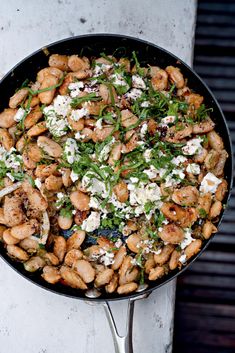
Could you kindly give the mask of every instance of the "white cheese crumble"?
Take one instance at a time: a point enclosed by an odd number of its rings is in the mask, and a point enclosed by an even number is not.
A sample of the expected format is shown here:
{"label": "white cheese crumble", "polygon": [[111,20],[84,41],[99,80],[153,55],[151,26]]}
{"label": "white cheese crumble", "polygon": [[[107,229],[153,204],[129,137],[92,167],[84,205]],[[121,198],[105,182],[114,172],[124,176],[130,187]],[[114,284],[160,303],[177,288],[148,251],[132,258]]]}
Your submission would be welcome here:
{"label": "white cheese crumble", "polygon": [[179,263],[180,261],[183,265],[184,264],[188,261],[187,260],[186,254],[182,254],[179,259]]}
{"label": "white cheese crumble", "polygon": [[130,177],[131,184],[132,182],[134,184],[139,182],[139,179],[136,177]]}
{"label": "white cheese crumble", "polygon": [[172,187],[177,185],[181,183],[181,181],[185,178],[185,174],[183,170],[184,169],[173,169],[172,172],[165,177],[165,187]]}
{"label": "white cheese crumble", "polygon": [[47,106],[49,107],[44,108],[43,112],[46,116],[46,126],[52,135],[56,137],[60,137],[66,134],[67,132],[68,123],[66,118],[62,117],[56,115],[54,108],[51,106]]}
{"label": "white cheese crumble", "polygon": [[41,179],[40,178],[36,178],[34,181],[35,185],[38,189],[40,189],[42,185]]}
{"label": "white cheese crumble", "polygon": [[112,138],[104,147],[100,152],[99,157],[98,155],[98,159],[101,163],[102,162],[107,160],[113,144],[114,144],[115,140],[115,139],[113,136]]}
{"label": "white cheese crumble", "polygon": [[152,149],[146,149],[143,154],[143,156],[146,162],[150,162],[152,153]]}
{"label": "white cheese crumble", "polygon": [[200,167],[199,165],[195,163],[191,163],[190,165],[189,163],[186,169],[187,172],[190,173],[194,175],[199,175],[200,173]]}
{"label": "white cheese crumble", "polygon": [[68,87],[68,88],[70,91],[70,96],[73,98],[77,97],[80,93],[81,92],[81,88],[85,87],[84,86],[84,83],[81,81],[77,81],[79,82],[70,83]]}
{"label": "white cheese crumble", "polygon": [[184,156],[180,155],[176,157],[174,157],[171,161],[171,163],[177,166],[178,166],[183,163],[187,161],[187,158]]}
{"label": "white cheese crumble", "polygon": [[144,173],[150,178],[148,179],[153,179],[157,177],[158,175],[159,177],[159,170],[157,169],[152,165],[151,164],[150,169],[147,169],[143,170],[143,174]]}
{"label": "white cheese crumble", "polygon": [[138,75],[133,75],[132,78],[132,85],[134,88],[141,89],[146,89],[146,85],[143,79],[143,78]]}
{"label": "white cheese crumble", "polygon": [[113,82],[114,85],[122,86],[126,86],[129,87],[129,86],[121,74],[116,73],[112,75],[111,74],[110,78]]}
{"label": "white cheese crumble", "polygon": [[141,97],[142,93],[143,93],[140,89],[134,88],[132,89],[127,93],[126,92],[125,97],[130,99],[134,101],[138,98]]}
{"label": "white cheese crumble", "polygon": [[9,169],[14,169],[14,171],[15,171],[19,170],[22,164],[22,156],[17,154],[17,150],[13,147],[8,151],[4,150],[6,149],[2,147],[0,149],[0,157],[3,162],[4,160],[5,166]]}
{"label": "white cheese crumble", "polygon": [[188,141],[184,147],[182,147],[182,150],[185,155],[193,155],[199,152],[202,148],[201,144],[203,140],[201,139],[203,138],[197,137],[199,138],[194,138]]}
{"label": "white cheese crumble", "polygon": [[174,122],[176,118],[175,116],[167,116],[161,119],[161,125],[164,124],[162,125],[167,125],[171,123],[175,123]]}
{"label": "white cheese crumble", "polygon": [[148,130],[148,126],[147,123],[144,123],[141,127],[140,132],[140,136],[143,140]]}
{"label": "white cheese crumble", "polygon": [[[53,102],[53,106],[56,113],[56,114],[60,115],[64,117],[66,117],[71,109],[71,105],[70,107],[71,101],[72,101],[70,97],[66,95],[57,95]],[[48,108],[47,106],[44,110]]]}
{"label": "white cheese crumble", "polygon": [[192,230],[190,228],[186,228],[184,234],[184,238],[183,240],[180,244],[180,246],[182,250],[184,249],[190,244],[194,241],[196,240],[192,238],[191,233],[192,235]]}
{"label": "white cheese crumble", "polygon": [[71,180],[74,182],[78,180],[79,179],[79,175],[72,170],[70,176]]}
{"label": "white cheese crumble", "polygon": [[76,140],[72,139],[73,138],[68,138],[65,143],[64,148],[64,154],[69,164],[73,164],[74,162],[79,160],[80,156],[79,150],[77,145]]}
{"label": "white cheese crumble", "polygon": [[146,107],[149,107],[151,105],[149,101],[144,101],[139,105],[144,108]]}
{"label": "white cheese crumble", "polygon": [[81,120],[80,119],[89,115],[89,111],[85,108],[80,108],[82,109],[72,110],[72,111],[70,116],[72,120],[77,121]]}
{"label": "white cheese crumble", "polygon": [[102,129],[102,120],[104,119],[101,118],[97,120],[95,124],[96,128],[100,130]]}
{"label": "white cheese crumble", "polygon": [[100,224],[100,213],[98,212],[92,211],[88,217],[88,218],[84,220],[81,226],[81,229],[87,232],[92,232],[97,229],[99,228]]}
{"label": "white cheese crumble", "polygon": [[[129,186],[128,184],[128,188],[130,191],[130,197],[129,195],[130,205],[132,206],[136,206],[135,213],[137,215],[139,215],[145,212],[144,205],[149,201],[154,203],[152,210],[153,213],[156,208],[160,208],[162,204],[161,199],[161,191],[159,186],[155,183],[151,183],[145,186],[143,183],[141,183],[132,190]],[[152,214],[151,213],[145,216],[148,218],[150,218]]]}
{"label": "white cheese crumble", "polygon": [[106,266],[112,265],[114,262],[114,253],[112,252],[110,252],[102,248],[101,247],[100,252],[101,256],[99,258],[99,262],[105,265]]}
{"label": "white cheese crumble", "polygon": [[82,181],[82,187],[86,189],[88,191],[93,195],[100,195],[104,198],[105,198],[109,195],[109,191],[104,182],[98,179],[95,174],[89,172],[83,176]]}
{"label": "white cheese crumble", "polygon": [[25,112],[26,112],[26,110],[22,108],[19,108],[14,116],[14,120],[17,122],[20,122],[24,116]]}
{"label": "white cheese crumble", "polygon": [[95,77],[102,75],[104,73],[108,72],[113,66],[113,65],[97,63],[96,64],[93,70],[93,72]]}
{"label": "white cheese crumble", "polygon": [[206,175],[203,179],[200,186],[200,192],[205,193],[209,192],[213,194],[214,193],[215,193],[219,184],[221,184],[221,182],[223,182],[212,173],[210,172],[206,174]]}

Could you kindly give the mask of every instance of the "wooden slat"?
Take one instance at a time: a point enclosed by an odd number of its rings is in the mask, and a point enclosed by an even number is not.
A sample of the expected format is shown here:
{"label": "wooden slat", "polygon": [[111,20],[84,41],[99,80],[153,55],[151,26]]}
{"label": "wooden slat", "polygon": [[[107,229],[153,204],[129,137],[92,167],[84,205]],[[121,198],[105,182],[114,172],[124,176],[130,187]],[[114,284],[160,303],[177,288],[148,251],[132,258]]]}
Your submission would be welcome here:
{"label": "wooden slat", "polygon": [[[174,344],[173,353],[235,353],[235,347],[235,187],[232,191],[231,199],[218,233],[214,238],[206,250],[178,279],[177,286]],[[233,149],[235,152],[235,57],[233,52],[235,45],[235,2],[227,0],[198,0],[198,15],[195,40],[195,49],[194,68],[209,86],[218,100],[226,116],[232,140]]]}

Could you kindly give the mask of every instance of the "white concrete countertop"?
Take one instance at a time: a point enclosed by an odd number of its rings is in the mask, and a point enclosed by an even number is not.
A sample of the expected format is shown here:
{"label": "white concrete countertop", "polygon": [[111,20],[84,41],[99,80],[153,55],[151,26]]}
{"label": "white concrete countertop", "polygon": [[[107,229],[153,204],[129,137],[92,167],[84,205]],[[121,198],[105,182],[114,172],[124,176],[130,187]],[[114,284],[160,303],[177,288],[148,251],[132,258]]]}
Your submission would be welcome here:
{"label": "white concrete countertop", "polygon": [[[149,40],[169,50],[190,64],[192,59],[196,5],[196,0],[142,0],[54,0],[50,1],[44,0],[35,1],[25,0],[7,0],[0,3],[0,77],[20,60],[35,50],[52,42],[67,37],[81,34],[102,32],[126,34]],[[0,259],[0,353],[97,353],[106,352],[113,353],[114,349],[111,334],[103,310],[100,306],[90,306],[83,302],[53,294],[35,286],[21,277]],[[151,294],[149,298],[136,302],[134,321],[134,353],[171,353],[172,343],[173,319],[174,313],[175,285],[174,281]],[[123,327],[124,304],[119,302],[116,306],[119,325]]]}

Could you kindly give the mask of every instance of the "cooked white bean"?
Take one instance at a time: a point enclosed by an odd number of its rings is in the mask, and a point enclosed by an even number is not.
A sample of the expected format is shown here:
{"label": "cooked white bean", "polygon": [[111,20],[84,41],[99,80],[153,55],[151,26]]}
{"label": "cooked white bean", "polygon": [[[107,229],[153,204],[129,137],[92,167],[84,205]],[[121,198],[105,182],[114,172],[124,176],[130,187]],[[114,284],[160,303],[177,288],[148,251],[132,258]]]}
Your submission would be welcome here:
{"label": "cooked white bean", "polygon": [[0,128],[5,128],[7,129],[15,125],[16,124],[16,120],[15,122],[14,117],[17,111],[16,109],[7,108],[2,112],[0,114]]}
{"label": "cooked white bean", "polygon": [[24,263],[24,267],[26,271],[31,272],[35,272],[40,269],[45,265],[45,262],[41,257],[37,256],[32,256],[28,261]]}
{"label": "cooked white bean", "polygon": [[29,255],[24,250],[19,247],[15,245],[7,245],[7,251],[9,255],[17,259],[18,260],[23,261],[27,261],[29,259]]}
{"label": "cooked white bean", "polygon": [[87,286],[78,274],[73,270],[69,267],[65,266],[63,266],[60,268],[60,272],[61,276],[67,284],[73,288],[82,289],[84,290],[87,289]]}
{"label": "cooked white bean", "polygon": [[45,136],[39,136],[37,142],[38,146],[44,150],[48,155],[55,158],[59,158],[60,157],[62,153],[62,149],[60,145],[54,141],[50,139]]}
{"label": "cooked white bean", "polygon": [[149,277],[148,276],[149,280],[154,281],[158,279],[159,278],[163,277],[163,276],[165,272],[163,267],[159,266],[157,266],[157,267],[150,270]]}
{"label": "cooked white bean", "polygon": [[19,243],[19,239],[16,238],[12,236],[10,227],[9,229],[6,229],[3,233],[2,238],[3,236],[3,241],[8,245],[14,245],[18,243]]}
{"label": "cooked white bean", "polygon": [[77,260],[74,264],[74,268],[78,274],[83,280],[85,283],[89,283],[93,281],[95,277],[95,271],[92,267],[90,263],[90,262],[80,259],[82,260]]}
{"label": "cooked white bean", "polygon": [[62,262],[64,258],[66,251],[66,240],[61,236],[57,236],[56,238],[55,236],[53,251],[54,255],[58,258],[60,262]]}
{"label": "cooked white bean", "polygon": [[86,194],[78,190],[76,191],[75,191],[70,194],[70,198],[71,202],[74,206],[76,208],[81,211],[85,211],[90,209],[89,203],[90,201],[90,197]]}
{"label": "cooked white bean", "polygon": [[85,239],[86,234],[83,230],[80,230],[76,231],[68,238],[67,243],[67,249],[68,253],[71,249],[79,249],[81,245]]}
{"label": "cooked white bean", "polygon": [[11,235],[16,238],[20,240],[29,237],[37,232],[38,228],[38,221],[35,219],[30,219],[30,220],[26,222],[19,225],[12,227],[11,231]]}
{"label": "cooked white bean", "polygon": [[220,215],[221,212],[223,207],[221,201],[215,201],[212,205],[210,210],[209,213],[209,218],[211,219],[215,218]]}
{"label": "cooked white bean", "polygon": [[136,290],[138,287],[137,283],[133,282],[129,283],[123,285],[120,285],[117,289],[118,294],[122,295],[124,294],[128,294],[132,292],[136,291]]}
{"label": "cooked white bean", "polygon": [[61,279],[61,275],[59,270],[52,266],[46,266],[43,268],[43,272],[42,276],[45,281],[51,284],[55,284],[56,283]]}
{"label": "cooked white bean", "polygon": [[100,287],[105,285],[109,283],[111,280],[114,273],[113,269],[107,268],[106,269],[98,274],[95,279],[95,285],[96,287]]}
{"label": "cooked white bean", "polygon": [[67,252],[65,257],[64,262],[67,266],[73,267],[76,261],[81,259],[83,258],[83,254],[81,250],[75,249],[71,249],[71,250]]}

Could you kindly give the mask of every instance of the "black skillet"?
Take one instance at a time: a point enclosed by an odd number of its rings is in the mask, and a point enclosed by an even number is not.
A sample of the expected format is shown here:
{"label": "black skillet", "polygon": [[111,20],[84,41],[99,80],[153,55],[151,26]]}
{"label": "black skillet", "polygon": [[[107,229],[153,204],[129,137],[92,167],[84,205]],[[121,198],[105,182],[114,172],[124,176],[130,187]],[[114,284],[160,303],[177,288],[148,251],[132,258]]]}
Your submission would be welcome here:
{"label": "black skillet", "polygon": [[[226,149],[229,155],[225,168],[225,177],[229,186],[229,191],[224,202],[226,204],[230,196],[232,184],[232,176],[233,166],[231,140],[227,124],[224,116],[215,98],[207,86],[191,68],[174,55],[163,49],[151,43],[138,39],[121,35],[105,34],[95,34],[74,37],[62,40],[49,45],[45,48],[40,49],[23,60],[7,73],[0,83],[0,111],[7,107],[9,98],[18,87],[22,85],[26,78],[33,81],[35,80],[36,74],[40,69],[48,66],[48,54],[54,53],[71,55],[72,54],[81,54],[89,57],[94,56],[99,56],[101,52],[119,57],[124,56],[131,57],[132,51],[135,51],[140,61],[143,66],[148,64],[163,67],[171,65],[180,67],[184,77],[188,79],[188,86],[203,96],[206,105],[213,108],[213,113],[212,118],[216,123],[216,127],[224,141]],[[23,269],[22,264],[12,261],[7,255],[2,245],[0,245],[0,255],[11,267],[24,277],[41,287],[55,293],[74,298],[95,303],[102,303],[105,307],[107,316],[112,330],[116,353],[129,353],[133,352],[131,338],[133,312],[135,300],[146,297],[154,290],[173,279],[185,270],[206,248],[213,237],[204,242],[201,251],[189,261],[187,265],[180,270],[173,271],[157,281],[148,283],[148,286],[140,292],[120,297],[116,294],[110,295],[104,293],[99,297],[94,297],[94,295],[85,296],[84,292],[59,284],[51,285],[43,280],[39,274],[31,274]],[[122,337],[118,335],[109,302],[123,299],[128,300],[128,321],[127,334]],[[218,224],[222,221],[223,211],[220,216]]]}

